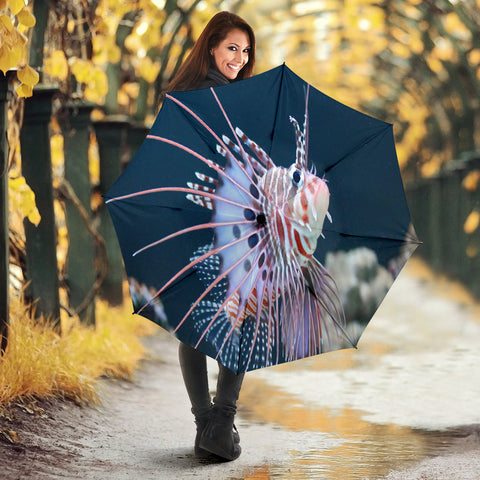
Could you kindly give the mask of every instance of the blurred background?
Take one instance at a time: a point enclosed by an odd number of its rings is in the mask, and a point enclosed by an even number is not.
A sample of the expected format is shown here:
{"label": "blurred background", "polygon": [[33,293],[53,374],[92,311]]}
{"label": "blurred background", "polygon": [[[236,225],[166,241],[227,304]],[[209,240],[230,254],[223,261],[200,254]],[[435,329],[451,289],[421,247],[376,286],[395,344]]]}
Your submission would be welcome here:
{"label": "blurred background", "polygon": [[[480,299],[480,0],[177,0],[72,0],[0,0],[0,332],[2,353],[16,337],[12,319],[23,321],[28,315],[45,321],[64,338],[74,330],[64,319],[75,318],[86,327],[99,326],[99,318],[116,317],[111,308],[128,304],[126,322],[131,323],[131,310],[118,243],[102,198],[145,139],[158,111],[158,97],[181,64],[208,20],[221,9],[239,13],[254,28],[257,39],[257,74],[284,62],[306,81],[338,101],[394,124],[397,152],[413,222],[422,246],[416,251],[433,270],[427,280],[403,280],[373,328],[363,354],[356,357],[317,357],[291,368],[281,378],[254,376],[245,388],[244,418],[297,428],[339,432],[342,437],[356,436],[352,468],[368,464],[363,476],[375,471],[390,437],[408,459],[417,443],[430,444],[432,435],[417,429],[478,422],[474,377],[478,378],[477,321],[463,318],[468,301],[456,306],[429,298],[421,286],[437,283],[439,273],[461,282],[473,298]],[[312,370],[317,376],[305,385],[319,385],[313,400],[305,399],[306,411],[290,418],[279,408],[293,403],[279,401],[266,412],[256,412],[255,394],[275,387],[275,399],[291,387],[290,397],[303,388],[298,382]],[[383,368],[377,382],[357,375],[373,365]],[[311,419],[314,403],[322,402],[319,412],[332,405],[338,410]],[[459,417],[448,417],[462,390],[464,397]],[[358,380],[337,385],[338,373],[350,371]],[[367,404],[348,403],[364,387]],[[105,356],[111,363],[113,338],[105,337]],[[30,374],[17,390],[21,396],[37,375]],[[46,376],[57,385],[57,359]],[[320,379],[324,379],[333,394],[325,400]],[[411,393],[405,409],[400,400],[403,390]],[[69,336],[65,351],[79,349]],[[425,407],[417,418],[410,410],[420,404]],[[300,461],[311,466],[311,448]],[[18,359],[13,359],[11,371],[18,378]],[[0,377],[0,385],[12,386],[12,379]],[[374,419],[357,412],[375,409]],[[28,357],[26,371],[39,361]],[[125,358],[124,340],[116,356]],[[399,424],[414,429],[403,436]],[[94,356],[89,349],[77,363]],[[341,479],[343,465],[333,465]],[[442,363],[439,352],[444,352],[449,363]],[[369,463],[364,455],[376,451]],[[326,462],[323,452],[315,456]]]}
{"label": "blurred background", "polygon": [[100,196],[110,187],[141,144],[158,111],[158,97],[181,64],[207,21],[219,10],[235,11],[254,27],[258,41],[256,74],[283,63],[323,92],[348,105],[394,124],[398,156],[416,231],[424,244],[419,253],[436,269],[463,281],[474,294],[480,296],[480,106],[480,2],[476,0],[289,0],[249,0],[201,1],[143,0],[124,2],[113,0],[43,1],[4,0],[0,5],[1,128],[2,152],[1,284],[2,330],[6,343],[9,292],[11,288],[40,314],[47,316],[58,326],[60,307],[89,324],[95,324],[95,297],[100,296],[113,305],[123,303],[123,267],[111,223]]}

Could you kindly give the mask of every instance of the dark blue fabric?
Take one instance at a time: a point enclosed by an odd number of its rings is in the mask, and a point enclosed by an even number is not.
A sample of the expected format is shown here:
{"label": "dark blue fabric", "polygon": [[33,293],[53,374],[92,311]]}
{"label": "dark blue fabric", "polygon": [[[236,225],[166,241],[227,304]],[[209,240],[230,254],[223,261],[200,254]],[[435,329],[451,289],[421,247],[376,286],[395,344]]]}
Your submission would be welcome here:
{"label": "dark blue fabric", "polygon": [[[351,109],[311,87],[309,95],[309,138],[308,161],[316,167],[317,175],[327,180],[331,195],[329,210],[334,220],[331,225],[327,220],[324,227],[325,239],[318,242],[316,256],[322,263],[328,251],[345,250],[365,246],[375,251],[380,262],[386,266],[407,242],[410,219],[395,151],[392,125]],[[184,192],[169,192],[145,195],[108,204],[123,254],[127,275],[151,288],[158,289],[189,262],[194,250],[212,241],[212,230],[199,230],[166,242],[133,257],[133,252],[154,241],[192,225],[210,222],[211,212],[187,200]],[[233,126],[238,126],[267,152],[277,165],[290,166],[295,160],[295,134],[288,117],[293,116],[303,125],[307,83],[283,65],[255,77],[214,88]],[[187,182],[196,181],[194,171],[216,177],[216,173],[193,156],[176,147],[147,138],[125,171],[105,196],[106,200],[138,191],[169,186],[186,187]],[[217,140],[190,115],[167,98],[149,134],[176,141],[222,166],[225,160],[216,150]],[[206,287],[190,269],[160,296],[171,328],[173,329]],[[172,94],[205,121],[220,138],[225,134],[232,139],[232,132],[210,89]],[[189,328],[181,328],[178,333],[179,339],[194,346],[199,336]],[[214,346],[204,341],[199,348],[215,358]],[[150,306],[142,314],[161,324]]]}

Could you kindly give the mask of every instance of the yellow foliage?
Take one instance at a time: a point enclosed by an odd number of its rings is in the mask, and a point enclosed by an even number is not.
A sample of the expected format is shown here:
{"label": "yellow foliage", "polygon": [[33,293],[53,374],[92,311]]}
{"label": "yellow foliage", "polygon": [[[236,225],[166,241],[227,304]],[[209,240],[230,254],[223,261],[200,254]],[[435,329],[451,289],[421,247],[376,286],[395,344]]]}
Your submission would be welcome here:
{"label": "yellow foliage", "polygon": [[50,136],[51,157],[52,165],[55,176],[63,176],[64,160],[64,139],[63,135],[59,133],[56,133]]}
{"label": "yellow foliage", "polygon": [[87,85],[84,92],[86,99],[98,104],[102,103],[104,98],[108,91],[108,79],[106,73],[100,69],[101,68],[96,67],[93,73],[91,80]]}
{"label": "yellow foliage", "polygon": [[93,69],[93,65],[91,62],[78,58],[72,58],[71,61],[71,71],[75,76],[78,82],[82,83],[86,83],[89,81],[92,69]]}
{"label": "yellow foliage", "polygon": [[18,18],[19,23],[29,28],[33,27],[36,23],[36,19],[35,18],[30,12],[27,8],[23,8],[17,15],[17,20]]}
{"label": "yellow foliage", "polygon": [[25,5],[24,0],[7,0],[7,4],[9,8],[13,15],[16,15],[23,9]]}
{"label": "yellow foliage", "polygon": [[446,31],[451,35],[457,38],[464,40],[471,40],[471,32],[460,19],[457,13],[452,12],[445,15],[443,15],[442,18],[443,25]]}
{"label": "yellow foliage", "polygon": [[99,67],[95,66],[93,62],[77,58],[71,60],[71,70],[78,82],[86,84],[84,92],[85,98],[95,103],[101,103],[103,100],[108,90],[108,81],[106,73]]}
{"label": "yellow foliage", "polygon": [[465,233],[470,234],[474,233],[476,231],[480,224],[480,214],[478,211],[474,210],[469,215],[465,221],[464,225],[464,229]]}
{"label": "yellow foliage", "polygon": [[480,49],[474,49],[470,51],[467,56],[469,61],[471,65],[480,65]]}
{"label": "yellow foliage", "polygon": [[14,26],[12,19],[10,16],[11,15],[3,14],[1,15],[0,16],[0,22],[3,27],[9,32],[10,32],[13,30]]}
{"label": "yellow foliage", "polygon": [[121,51],[119,47],[115,43],[115,37],[111,36],[97,35],[92,40],[93,45],[93,49],[95,57],[95,61],[100,64],[108,62],[113,63],[118,63],[121,58]]}
{"label": "yellow foliage", "polygon": [[97,324],[95,329],[85,327],[75,319],[62,318],[62,336],[55,333],[44,320],[34,321],[18,299],[13,298],[11,304],[8,346],[4,356],[0,357],[0,406],[6,406],[12,402],[23,399],[55,397],[68,398],[80,403],[96,403],[99,399],[96,390],[96,379],[103,375],[115,378],[131,380],[138,363],[145,355],[145,350],[138,338],[138,333],[153,333],[152,325],[146,332],[144,323],[152,323],[140,317],[131,315],[131,310],[124,308],[112,308],[101,302],[97,302]]}
{"label": "yellow foliage", "polygon": [[138,97],[139,89],[139,84],[135,82],[128,82],[123,84],[121,88],[119,89],[118,94],[118,101],[120,105],[126,107],[133,101]]}
{"label": "yellow foliage", "polygon": [[142,47],[141,38],[137,35],[130,35],[126,38],[125,43],[125,47],[131,52],[138,52]]}
{"label": "yellow foliage", "polygon": [[144,57],[140,62],[136,69],[136,74],[144,79],[149,83],[153,83],[158,75],[160,68],[160,62],[154,62],[148,57]]}
{"label": "yellow foliage", "polygon": [[436,43],[435,47],[433,51],[433,55],[437,57],[440,60],[446,61],[457,62],[458,60],[458,56],[452,44],[448,39],[444,38],[438,38],[435,43]]}
{"label": "yellow foliage", "polygon": [[464,178],[462,184],[465,189],[469,191],[473,191],[477,190],[480,180],[480,170],[473,170]]}
{"label": "yellow foliage", "polygon": [[45,59],[44,64],[44,72],[56,78],[64,82],[67,78],[69,69],[67,60],[63,51],[59,50],[55,50],[50,56]]}
{"label": "yellow foliage", "polygon": [[[33,74],[33,69],[27,65],[27,37],[22,32],[35,24],[35,18],[25,6],[24,0],[9,0],[0,7],[3,12],[0,16],[0,70],[5,73],[9,70],[17,68],[23,68],[18,72],[20,81],[23,82],[22,78],[27,81],[20,84],[16,91],[20,97],[27,97],[32,95],[33,91],[33,87],[38,81],[38,74]],[[6,9],[7,5],[10,13]]]}
{"label": "yellow foliage", "polygon": [[39,75],[33,68],[28,65],[25,66],[25,67],[17,72],[17,77],[22,83],[31,87],[32,87],[38,83],[39,79]]}
{"label": "yellow foliage", "polygon": [[41,218],[35,203],[35,195],[27,183],[24,177],[22,176],[15,178],[9,178],[8,182],[9,192],[9,207],[14,211],[21,214],[22,218],[24,217],[28,218],[30,222],[37,226],[40,222]]}
{"label": "yellow foliage", "polygon": [[424,163],[421,167],[421,172],[423,177],[430,177],[434,175],[440,170],[441,166],[441,158],[439,157],[435,157]]}
{"label": "yellow foliage", "polygon": [[89,148],[88,150],[89,168],[90,184],[94,185],[98,184],[100,180],[100,160],[99,155],[98,144],[96,138],[96,136],[92,133],[90,137]]}

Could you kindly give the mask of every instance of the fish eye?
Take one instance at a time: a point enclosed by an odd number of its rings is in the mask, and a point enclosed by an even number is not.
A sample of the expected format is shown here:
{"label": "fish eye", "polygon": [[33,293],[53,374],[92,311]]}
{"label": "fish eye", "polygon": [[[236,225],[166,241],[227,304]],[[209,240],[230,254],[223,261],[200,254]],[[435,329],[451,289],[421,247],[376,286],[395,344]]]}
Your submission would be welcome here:
{"label": "fish eye", "polygon": [[292,184],[298,188],[302,188],[303,186],[304,180],[304,176],[303,171],[299,169],[294,165],[290,168],[290,170],[289,174],[292,182]]}

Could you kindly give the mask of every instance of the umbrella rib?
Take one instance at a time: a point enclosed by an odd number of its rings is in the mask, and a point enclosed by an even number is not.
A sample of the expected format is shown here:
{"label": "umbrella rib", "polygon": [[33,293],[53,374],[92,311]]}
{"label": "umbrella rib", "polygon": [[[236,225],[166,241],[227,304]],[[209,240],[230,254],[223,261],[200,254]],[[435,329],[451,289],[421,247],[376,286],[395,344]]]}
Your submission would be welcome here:
{"label": "umbrella rib", "polygon": [[388,129],[392,128],[392,124],[385,124],[384,128],[375,133],[373,133],[366,138],[359,144],[354,146],[346,153],[340,158],[332,164],[325,168],[324,173],[326,173],[337,166],[341,162],[350,156],[354,152],[364,147],[380,135],[383,135]]}
{"label": "umbrella rib", "polygon": [[106,201],[106,203],[110,203],[116,201],[132,198],[139,196],[144,195],[155,193],[168,192],[184,192],[207,197],[227,203],[234,205],[243,209],[250,208],[250,205],[243,205],[239,203],[235,202],[224,197],[221,197],[212,193],[208,192],[201,191],[184,187],[160,187],[158,188],[150,189],[120,196],[112,198]]}
{"label": "umbrella rib", "polygon": [[[243,279],[230,295],[227,296],[222,304],[218,309],[217,312],[205,329],[205,331],[199,339],[195,347],[196,349],[207,333],[208,329],[212,326],[218,316],[228,303],[238,291],[243,284],[249,277],[249,275],[245,275]],[[182,323],[208,291],[208,290],[212,288],[214,283],[219,281],[229,273],[246,259],[251,253],[252,249],[245,254],[225,272],[214,281],[199,299],[195,302],[182,320]],[[226,338],[220,349],[221,350],[235,328],[239,318],[241,309],[242,300],[240,298],[236,317]],[[254,248],[257,249],[261,246],[261,242]],[[247,302],[243,302],[245,306]],[[179,324],[177,328],[181,325]]]}
{"label": "umbrella rib", "polygon": [[163,285],[149,301],[135,313],[139,314],[153,301],[169,286],[184,273],[194,266],[207,258],[220,252],[221,251],[242,241],[248,237],[242,237],[230,243],[209,251],[194,260],[184,267],[179,271],[164,285]]}
{"label": "umbrella rib", "polygon": [[[173,101],[187,112],[201,124],[215,138],[222,148],[223,148],[231,154],[234,160],[237,164],[242,170],[245,174],[251,183],[255,183],[251,177],[246,170],[244,165],[232,154],[225,143],[219,137],[207,123],[203,120],[188,107],[183,103],[179,100],[172,96],[167,93],[166,97]],[[248,191],[249,196],[255,199],[255,197]]]}
{"label": "umbrella rib", "polygon": [[220,227],[234,225],[250,224],[253,223],[252,221],[245,220],[241,221],[236,221],[216,223],[211,222],[192,226],[178,231],[174,233],[149,244],[134,252],[131,256],[135,256],[140,253],[148,249],[158,245],[177,236],[194,231],[203,229]]}
{"label": "umbrella rib", "polygon": [[[181,326],[203,298],[210,292],[210,290],[224,278],[236,267],[248,257],[254,249],[258,249],[260,243],[253,248],[249,250],[235,263],[224,272],[218,276],[200,296],[192,305],[188,311],[173,331],[176,332]],[[206,334],[207,331],[214,322],[226,304],[228,300],[232,297],[233,293],[229,295],[229,296],[218,310],[216,314],[207,327],[204,333],[200,338],[197,343],[196,348]],[[241,237],[235,241],[217,249],[219,251],[238,243],[247,239],[249,235]],[[234,293],[239,289],[237,288]]]}
{"label": "umbrella rib", "polygon": [[[267,287],[267,282],[263,282],[262,291],[260,295],[257,286],[256,289],[257,296],[256,300],[257,302],[255,330],[254,338],[252,342],[252,345],[246,367],[246,370],[248,370],[256,341],[261,320],[261,316],[263,309],[263,301]],[[268,363],[270,336],[267,330],[267,338],[266,359],[265,363],[268,364]],[[256,280],[256,284],[258,287],[258,282],[261,271],[259,271]],[[267,329],[269,324],[267,322]]]}
{"label": "umbrella rib", "polygon": [[[322,292],[332,304],[336,314],[340,317],[342,317],[345,323],[345,320],[342,307],[342,312],[339,312],[335,304],[335,302],[330,295],[328,289],[336,298],[339,302],[336,292],[332,290],[331,286],[321,280],[321,276],[317,269],[323,270],[323,273],[335,283],[335,281],[325,268],[318,262],[313,264],[312,265],[312,273],[317,277],[317,281],[322,285]],[[351,340],[344,327],[335,317],[329,310],[327,305],[324,301],[317,297],[319,303],[327,313],[333,322],[335,326],[339,329],[347,341],[351,344],[353,348],[356,348],[355,342]],[[326,330],[327,335],[329,335],[328,327]]]}
{"label": "umbrella rib", "polygon": [[[241,312],[242,314],[240,307],[240,302],[236,317],[233,323],[218,352],[216,358],[217,359],[225,345],[228,340],[235,329],[237,325]],[[253,341],[252,346],[246,368],[247,370],[250,361],[251,355],[253,351],[256,340],[256,336],[258,328],[258,298],[257,300],[257,316],[256,329]],[[257,285],[257,283],[261,274],[260,268],[255,279],[254,285]],[[238,286],[236,292],[246,280],[249,276],[248,274]],[[265,245],[261,252],[265,251],[266,247]],[[250,295],[245,303],[245,305],[250,297]]]}
{"label": "umbrella rib", "polygon": [[[199,154],[193,150],[179,143],[169,139],[163,137],[152,135],[147,135],[146,139],[147,138],[160,141],[164,143],[167,143],[178,148],[182,149],[193,156],[198,158],[208,166],[224,177],[230,181],[241,190],[253,198],[254,198],[250,191],[246,190],[243,186],[239,184],[214,162],[210,160]],[[124,199],[135,196],[136,193],[132,194],[116,197],[106,200],[107,204],[115,201]],[[149,190],[145,190],[144,193],[155,193],[154,189]],[[196,194],[201,194],[197,189],[193,192]],[[143,192],[135,192],[141,194]]]}
{"label": "umbrella rib", "polygon": [[373,235],[360,235],[356,234],[346,233],[329,228],[325,228],[321,231],[335,233],[344,237],[349,237],[369,239],[378,239],[392,241],[397,241],[404,242],[408,244],[415,244],[420,245],[424,242],[419,241],[417,237],[408,235],[397,238],[391,236]]}
{"label": "umbrella rib", "polygon": [[[224,169],[220,167],[214,162],[201,155],[188,147],[177,142],[166,138],[154,135],[147,135],[146,139],[148,138],[160,141],[166,143],[170,144],[185,151],[198,158],[205,163],[211,168],[231,182],[241,190],[253,198],[251,192],[246,189],[236,181],[236,180],[226,173]],[[238,165],[238,162],[233,154],[227,149],[227,151],[230,155],[236,162]],[[243,171],[246,175],[251,182],[251,180],[248,176],[247,172],[243,168]]]}
{"label": "umbrella rib", "polygon": [[[252,172],[255,172],[251,162],[246,153],[230,120],[220,101],[213,88],[209,88],[214,97],[220,109],[230,128],[233,133],[236,140],[241,153],[242,158],[247,161]],[[250,181],[254,180],[249,177]]]}

